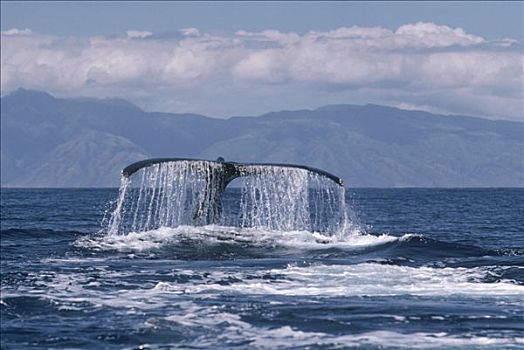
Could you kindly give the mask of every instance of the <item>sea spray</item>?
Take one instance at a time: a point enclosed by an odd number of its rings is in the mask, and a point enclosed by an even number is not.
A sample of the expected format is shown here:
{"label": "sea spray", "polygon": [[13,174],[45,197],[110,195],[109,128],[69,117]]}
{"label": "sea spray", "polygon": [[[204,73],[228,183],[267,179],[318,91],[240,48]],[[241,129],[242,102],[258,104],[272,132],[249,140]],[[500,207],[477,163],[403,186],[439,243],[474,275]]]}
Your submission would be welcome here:
{"label": "sea spray", "polygon": [[344,188],[325,177],[304,169],[275,166],[263,166],[251,165],[243,166],[240,181],[240,198],[226,208],[224,212],[215,210],[221,207],[221,203],[216,203],[216,175],[222,165],[220,163],[205,161],[178,161],[155,164],[138,171],[130,177],[123,176],[118,198],[107,228],[108,234],[124,234],[130,232],[142,232],[164,227],[176,227],[184,225],[200,226],[211,220],[221,225],[281,231],[302,230],[324,232],[341,235],[348,230],[349,221],[346,208]]}
{"label": "sea spray", "polygon": [[198,214],[197,210],[204,211],[211,205],[209,197],[205,195],[207,186],[210,180],[213,169],[220,166],[213,162],[199,161],[181,161],[156,164],[139,171],[131,177],[122,176],[121,186],[116,206],[109,222],[108,233],[113,234],[121,233],[146,231],[160,227],[176,227],[182,225],[191,225],[196,223]]}
{"label": "sea spray", "polygon": [[110,219],[108,227],[108,233],[113,234],[118,233],[119,226],[122,220],[122,215],[124,212],[123,207],[127,191],[128,186],[131,181],[126,177],[122,176],[120,185],[118,198],[116,203],[116,207]]}
{"label": "sea spray", "polygon": [[273,166],[251,166],[248,173],[250,175],[242,179],[241,194],[240,227],[256,227],[273,230],[284,231],[298,230],[321,231],[337,231],[345,216],[344,189],[322,176],[302,169]]}

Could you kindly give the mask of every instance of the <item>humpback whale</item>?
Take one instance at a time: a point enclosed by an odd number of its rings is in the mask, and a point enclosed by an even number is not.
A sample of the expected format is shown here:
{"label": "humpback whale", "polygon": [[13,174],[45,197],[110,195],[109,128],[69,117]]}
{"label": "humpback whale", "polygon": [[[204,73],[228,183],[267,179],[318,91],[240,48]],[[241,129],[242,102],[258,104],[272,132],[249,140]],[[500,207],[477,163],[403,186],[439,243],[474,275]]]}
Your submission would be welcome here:
{"label": "humpback whale", "polygon": [[222,212],[222,196],[228,184],[236,178],[246,176],[254,175],[258,169],[270,167],[275,168],[295,168],[302,169],[330,180],[340,186],[344,186],[342,179],[323,170],[303,165],[275,163],[242,163],[226,161],[222,157],[218,157],[215,161],[211,161],[198,159],[178,158],[155,158],[139,161],[129,165],[122,170],[122,175],[127,178],[141,169],[155,165],[173,162],[204,162],[215,165],[208,168],[209,177],[206,180],[205,188],[199,202],[195,207],[193,211],[193,223],[203,225],[219,223]]}

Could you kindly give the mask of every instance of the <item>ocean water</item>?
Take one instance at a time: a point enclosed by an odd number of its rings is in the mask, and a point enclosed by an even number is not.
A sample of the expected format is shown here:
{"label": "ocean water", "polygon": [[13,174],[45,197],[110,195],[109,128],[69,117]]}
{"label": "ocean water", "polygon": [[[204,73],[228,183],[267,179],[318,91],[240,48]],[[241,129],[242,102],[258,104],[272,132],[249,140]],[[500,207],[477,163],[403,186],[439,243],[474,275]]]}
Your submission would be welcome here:
{"label": "ocean water", "polygon": [[[1,189],[1,349],[67,348],[82,349],[303,349],[392,349],[397,348],[524,349],[524,189],[346,189],[346,199],[353,225],[343,234],[269,230],[212,225],[198,227],[183,226],[115,235],[99,232],[119,193],[114,189]],[[225,206],[240,200],[239,190],[226,191]]]}

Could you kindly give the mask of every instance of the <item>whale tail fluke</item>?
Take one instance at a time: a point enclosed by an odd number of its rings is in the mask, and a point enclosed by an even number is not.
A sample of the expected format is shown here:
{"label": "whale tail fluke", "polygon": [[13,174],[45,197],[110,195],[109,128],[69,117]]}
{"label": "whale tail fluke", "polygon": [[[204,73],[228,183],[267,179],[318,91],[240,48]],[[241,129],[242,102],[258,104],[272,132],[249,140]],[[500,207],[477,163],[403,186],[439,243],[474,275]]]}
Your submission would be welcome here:
{"label": "whale tail fluke", "polygon": [[287,169],[292,168],[305,170],[309,173],[328,179],[332,181],[339,186],[343,186],[343,181],[338,177],[323,170],[302,165],[273,163],[242,163],[225,161],[223,157],[218,157],[215,161],[181,158],[158,158],[148,159],[136,162],[124,168],[121,175],[128,178],[141,169],[166,163],[181,162],[197,163],[208,168],[206,169],[207,177],[203,192],[200,197],[193,210],[193,223],[197,225],[215,224],[220,222],[222,211],[222,197],[225,190],[229,183],[238,177],[251,176],[265,169]]}
{"label": "whale tail fluke", "polygon": [[[249,176],[256,167],[269,167],[292,168],[299,168],[329,179],[333,181],[338,185],[343,186],[343,180],[340,178],[332,174],[320,169],[303,165],[280,163],[248,163],[226,162],[223,157],[219,157],[214,161],[205,161],[219,164],[223,166],[223,177],[228,183],[236,177]],[[130,176],[141,169],[147,167],[157,164],[172,162],[186,161],[191,162],[201,162],[203,161],[198,159],[178,158],[153,158],[136,162],[123,169],[122,174],[126,177]]]}

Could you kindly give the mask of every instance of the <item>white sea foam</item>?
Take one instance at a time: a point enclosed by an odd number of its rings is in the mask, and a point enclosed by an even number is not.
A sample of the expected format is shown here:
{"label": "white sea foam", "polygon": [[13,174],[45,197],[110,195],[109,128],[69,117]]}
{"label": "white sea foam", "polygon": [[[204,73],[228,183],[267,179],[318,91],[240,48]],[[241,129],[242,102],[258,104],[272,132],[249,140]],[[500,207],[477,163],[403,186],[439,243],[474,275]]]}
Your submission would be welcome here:
{"label": "white sea foam", "polygon": [[[183,327],[188,330],[195,329],[208,336],[184,342],[185,346],[199,348],[213,348],[217,343],[224,344],[246,344],[248,349],[268,349],[283,348],[291,346],[295,348],[326,346],[330,348],[344,348],[354,346],[370,346],[411,348],[415,349],[424,348],[457,348],[466,347],[485,348],[489,349],[493,347],[523,345],[524,337],[510,337],[504,338],[484,336],[476,336],[468,334],[457,334],[422,332],[402,333],[382,330],[352,334],[332,334],[324,332],[305,331],[291,326],[272,327],[256,326],[250,323],[240,315],[227,310],[225,305],[202,306],[190,301],[184,301],[177,304],[177,310],[163,317],[152,317],[143,324],[143,328],[156,328],[160,319],[173,324],[176,329]],[[399,322],[405,321],[405,317],[394,315],[385,315],[393,318]]]}
{"label": "white sea foam", "polygon": [[[98,267],[88,273],[64,272],[34,273],[27,276],[35,281],[31,287],[20,286],[15,290],[2,288],[2,298],[24,295],[44,298],[66,307],[73,307],[78,303],[88,303],[96,307],[110,307],[131,310],[142,310],[162,308],[172,305],[174,297],[178,304],[186,298],[212,299],[225,295],[247,295],[289,296],[322,298],[364,296],[393,296],[410,295],[417,296],[482,298],[486,297],[497,298],[518,307],[524,306],[524,286],[508,281],[503,281],[489,283],[482,280],[490,273],[488,268],[447,268],[413,267],[386,265],[375,263],[365,263],[353,265],[331,265],[289,266],[279,269],[267,269],[253,268],[241,270],[224,267],[209,267],[196,270],[186,269],[172,269],[170,273],[173,277],[184,276],[185,283],[148,279],[151,271],[113,271],[104,266]],[[137,282],[127,282],[136,278]],[[268,275],[276,278],[267,279]],[[143,275],[147,278],[137,278]]]}
{"label": "white sea foam", "polygon": [[[75,244],[80,247],[99,250],[140,251],[152,250],[184,242],[194,242],[202,245],[225,244],[241,244],[256,247],[284,247],[302,249],[328,249],[332,248],[351,249],[356,249],[385,244],[399,240],[397,237],[384,234],[379,236],[365,234],[361,234],[356,230],[342,234],[331,235],[324,233],[304,231],[283,231],[267,230],[256,228],[244,228],[213,225],[205,226],[180,226],[175,228],[165,227],[143,232],[133,232],[123,235],[97,235],[80,238]],[[410,236],[405,234],[401,239]]]}
{"label": "white sea foam", "polygon": [[[520,337],[508,338],[500,338],[484,336],[456,335],[450,335],[444,332],[436,333],[423,332],[407,333],[402,333],[390,331],[376,331],[353,334],[338,335],[321,332],[308,332],[289,326],[284,326],[275,328],[257,327],[243,320],[241,316],[226,311],[223,306],[202,307],[190,302],[184,302],[177,313],[166,316],[164,319],[184,327],[204,329],[207,334],[213,334],[213,336],[199,339],[195,347],[204,348],[208,346],[213,347],[216,343],[235,342],[248,343],[251,349],[270,349],[286,347],[330,346],[336,348],[354,346],[381,346],[411,348],[446,348],[470,346],[490,348],[496,346],[524,344],[524,338]],[[155,327],[155,322],[151,319],[146,326]],[[396,321],[402,321],[406,318],[393,315]]]}
{"label": "white sea foam", "polygon": [[411,267],[370,263],[352,265],[313,265],[304,267],[290,266],[284,269],[276,269],[258,272],[259,276],[270,275],[279,275],[278,281],[269,280],[262,278],[254,278],[244,279],[241,273],[234,274],[235,280],[241,281],[227,284],[220,283],[222,272],[215,275],[216,283],[212,282],[212,276],[204,283],[181,286],[177,284],[162,284],[161,289],[172,292],[208,295],[218,293],[296,296],[332,297],[341,296],[385,296],[402,295],[435,296],[465,295],[470,297],[481,296],[524,296],[524,286],[516,284],[510,281],[502,281],[495,283],[488,283],[482,281],[490,272],[484,268],[449,268]]}
{"label": "white sea foam", "polygon": [[[217,268],[206,272],[205,284],[198,282],[182,285],[174,283],[160,282],[157,286],[158,290],[180,293],[199,293],[205,295],[211,295],[216,292],[227,293],[259,294],[301,296],[339,296],[438,295],[456,295],[485,296],[524,295],[524,287],[512,281],[485,282],[494,271],[486,267],[462,268],[413,267],[374,263],[364,263],[349,265],[322,265],[298,266],[290,265],[284,269],[278,269],[244,272],[223,271]],[[350,234],[343,237],[305,231],[292,231],[288,232],[209,225],[201,227],[185,226],[174,228],[164,228],[143,232],[133,232],[126,235],[107,235],[81,239],[76,244],[85,248],[94,249],[128,251],[146,251],[189,242],[189,247],[218,244],[227,244],[267,248],[268,252],[274,247],[317,250],[334,248],[351,250],[377,246],[401,240],[409,239],[410,235],[405,235],[399,238],[387,235],[376,236],[363,234]],[[268,274],[280,276],[277,282],[260,277]],[[234,277],[235,283],[222,283],[225,278]],[[202,271],[194,271],[187,274],[194,275],[202,274]]]}
{"label": "white sea foam", "polygon": [[[291,346],[299,347],[318,346],[338,347],[351,346],[379,346],[421,348],[477,347],[488,348],[504,346],[524,345],[524,337],[498,337],[463,334],[429,333],[402,333],[382,330],[355,334],[332,334],[318,331],[312,332],[289,326],[273,328],[253,324],[243,317],[243,313],[213,301],[226,296],[243,296],[258,295],[277,296],[281,304],[289,296],[322,298],[364,296],[388,296],[407,295],[441,297],[480,298],[498,298],[508,308],[523,306],[524,286],[505,281],[490,283],[482,282],[489,273],[489,268],[441,268],[396,266],[373,263],[365,263],[353,265],[330,265],[288,266],[284,268],[264,269],[257,268],[233,269],[227,266],[205,267],[194,270],[185,267],[177,270],[175,263],[170,273],[173,278],[162,281],[140,278],[151,275],[149,269],[116,271],[106,266],[98,266],[88,273],[63,270],[59,272],[31,272],[26,278],[37,280],[30,286],[20,286],[15,290],[2,290],[2,303],[9,307],[9,298],[21,295],[36,297],[48,300],[60,310],[86,310],[90,304],[92,308],[111,308],[118,312],[126,314],[152,314],[135,327],[158,327],[160,322],[172,323],[173,327],[203,334],[193,341],[189,339],[183,344],[201,348],[212,347],[217,342],[224,343],[239,342],[255,349],[268,349]],[[416,316],[381,315],[403,323],[418,322]],[[433,315],[432,322],[446,322],[446,315]],[[475,315],[476,318],[500,318],[504,315]],[[176,275],[186,275],[185,282],[174,282]],[[267,280],[268,275],[276,277]]]}
{"label": "white sea foam", "polygon": [[278,328],[269,330],[263,334],[257,336],[252,346],[259,349],[270,349],[289,345],[290,344],[301,346],[322,345],[332,345],[336,347],[362,346],[369,345],[408,348],[444,348],[448,349],[453,347],[478,346],[489,348],[496,346],[524,344],[524,338],[506,339],[508,338],[450,336],[445,333],[426,333],[422,332],[410,333],[405,334],[391,331],[375,331],[352,335],[345,335],[339,336],[316,332],[305,332],[294,329],[288,326]]}

